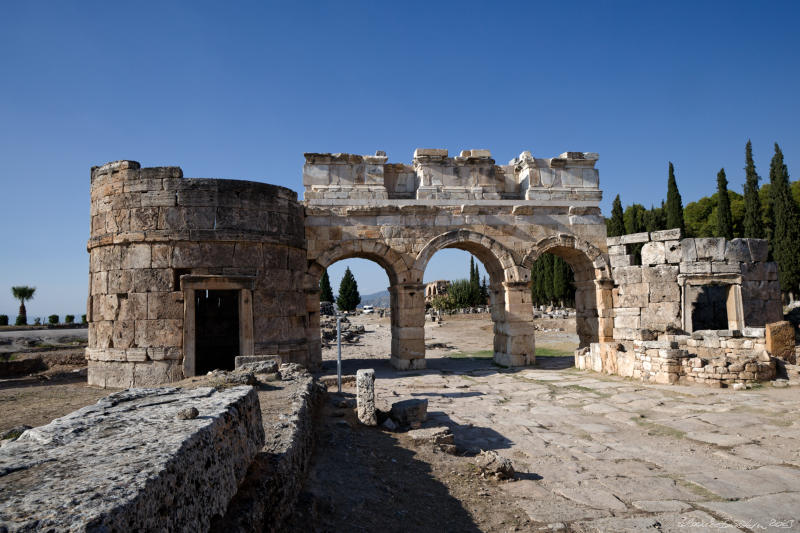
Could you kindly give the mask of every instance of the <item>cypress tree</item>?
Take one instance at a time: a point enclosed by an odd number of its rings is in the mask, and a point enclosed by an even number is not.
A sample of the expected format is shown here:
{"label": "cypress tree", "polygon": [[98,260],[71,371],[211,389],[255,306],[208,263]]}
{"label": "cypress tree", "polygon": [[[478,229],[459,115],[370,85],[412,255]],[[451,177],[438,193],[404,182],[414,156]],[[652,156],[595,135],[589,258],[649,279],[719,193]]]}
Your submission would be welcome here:
{"label": "cypress tree", "polygon": [[336,302],[338,308],[343,311],[354,311],[361,300],[358,290],[356,281],[348,266],[340,284],[339,293]]}
{"label": "cypress tree", "polygon": [[554,273],[553,269],[554,263],[554,255],[547,253],[542,255],[543,267],[543,284],[544,294],[546,302],[552,305],[555,296],[554,293]]}
{"label": "cypress tree", "polygon": [[480,292],[482,302],[482,306],[484,304],[488,304],[489,300],[489,293],[487,279],[484,275],[483,280]]}
{"label": "cypress tree", "polygon": [[481,291],[479,271],[473,257],[470,255],[470,277],[469,281],[470,287],[470,306],[476,306],[481,305]]}
{"label": "cypress tree", "polygon": [[764,233],[762,219],[762,208],[759,195],[759,187],[758,183],[760,178],[756,172],[754,161],[752,155],[752,144],[749,139],[746,145],[746,179],[744,187],[745,216],[744,219],[744,237],[749,238],[764,238]]}
{"label": "cypress tree", "polygon": [[[631,234],[638,233],[646,231],[645,217],[646,213],[644,206],[634,203],[626,208],[624,212],[624,216],[625,234]],[[641,250],[643,247],[643,243],[628,245],[628,253],[632,256],[634,265],[641,265]]]}
{"label": "cypress tree", "polygon": [[569,268],[565,261],[559,257],[554,256],[553,261],[553,297],[563,307],[568,297],[568,272]]}
{"label": "cypress tree", "polygon": [[679,228],[683,231],[685,228],[684,222],[682,200],[677,185],[675,177],[673,164],[669,161],[669,168],[668,185],[666,207],[666,221],[667,229]]}
{"label": "cypress tree", "polygon": [[611,218],[607,221],[607,235],[610,237],[620,236],[625,234],[624,216],[619,193],[615,198],[612,204]]}
{"label": "cypress tree", "polygon": [[782,151],[775,142],[775,154],[772,159],[770,167],[770,190],[773,207],[774,227],[771,245],[773,256],[778,265],[780,286],[783,291],[788,292],[792,300],[800,280],[800,231],[797,210],[790,191],[788,170],[784,162]]}
{"label": "cypress tree", "polygon": [[723,167],[717,175],[717,215],[716,236],[725,238],[729,240],[733,238],[733,231],[732,216],[730,204],[730,200],[728,195],[726,174]]}
{"label": "cypress tree", "polygon": [[329,276],[326,269],[322,276],[319,284],[320,290],[320,301],[325,302],[333,302],[334,298],[330,282]]}
{"label": "cypress tree", "polygon": [[543,256],[540,256],[534,263],[532,270],[532,284],[531,289],[533,302],[537,305],[542,305],[546,303],[546,294],[544,286],[544,263]]}
{"label": "cypress tree", "polygon": [[654,207],[651,203],[651,207],[645,214],[645,231],[652,232],[666,229],[665,204],[663,200],[660,207]]}

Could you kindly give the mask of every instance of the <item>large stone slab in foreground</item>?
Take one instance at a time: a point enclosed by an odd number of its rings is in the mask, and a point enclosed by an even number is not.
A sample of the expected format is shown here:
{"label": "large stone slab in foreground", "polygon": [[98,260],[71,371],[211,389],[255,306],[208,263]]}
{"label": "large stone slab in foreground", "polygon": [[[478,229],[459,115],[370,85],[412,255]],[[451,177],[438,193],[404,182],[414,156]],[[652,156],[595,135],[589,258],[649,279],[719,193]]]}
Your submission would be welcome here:
{"label": "large stone slab in foreground", "polygon": [[[0,524],[12,531],[54,530],[125,531],[159,530],[166,531],[207,531],[213,516],[223,514],[257,452],[265,444],[257,394],[250,386],[217,391],[211,388],[183,389],[172,388],[132,389],[119,392],[43,426],[26,431],[19,439],[0,448]],[[178,410],[195,407],[200,414],[194,419],[178,419]]]}

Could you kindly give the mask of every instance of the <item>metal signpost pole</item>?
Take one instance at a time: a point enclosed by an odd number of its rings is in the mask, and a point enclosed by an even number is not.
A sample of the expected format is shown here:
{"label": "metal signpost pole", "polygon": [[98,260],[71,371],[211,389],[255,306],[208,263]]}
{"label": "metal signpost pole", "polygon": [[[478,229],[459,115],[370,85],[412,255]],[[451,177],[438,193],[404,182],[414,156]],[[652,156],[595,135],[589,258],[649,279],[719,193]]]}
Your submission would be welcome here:
{"label": "metal signpost pole", "polygon": [[337,346],[338,350],[337,361],[337,375],[338,393],[341,393],[342,378],[341,377],[341,316],[337,315]]}

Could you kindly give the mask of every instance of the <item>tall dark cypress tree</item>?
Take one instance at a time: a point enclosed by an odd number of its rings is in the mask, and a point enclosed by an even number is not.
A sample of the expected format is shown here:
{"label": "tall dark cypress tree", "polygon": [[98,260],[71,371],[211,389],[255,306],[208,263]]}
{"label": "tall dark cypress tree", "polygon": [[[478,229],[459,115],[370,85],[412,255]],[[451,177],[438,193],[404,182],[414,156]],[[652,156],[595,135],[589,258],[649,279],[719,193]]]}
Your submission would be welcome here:
{"label": "tall dark cypress tree", "polygon": [[554,255],[547,253],[542,255],[541,259],[543,262],[543,282],[545,299],[547,303],[552,305],[555,299],[554,286]]}
{"label": "tall dark cypress tree", "polygon": [[570,299],[571,299],[570,282],[569,274],[571,269],[567,263],[562,259],[560,257],[554,256],[553,261],[553,283],[554,287],[553,291],[554,299],[558,301],[561,306],[565,306]]}
{"label": "tall dark cypress tree", "polygon": [[486,276],[484,276],[481,286],[480,292],[482,304],[489,304],[489,292],[487,280]]}
{"label": "tall dark cypress tree", "polygon": [[771,244],[773,256],[778,265],[781,290],[789,294],[791,300],[794,296],[800,283],[800,229],[797,211],[789,185],[789,176],[780,147],[775,142],[775,153],[770,164],[770,191],[772,200],[774,217],[774,227]]}
{"label": "tall dark cypress tree", "polygon": [[473,257],[470,255],[470,294],[471,306],[475,306],[482,305],[481,300],[481,291],[479,271]]}
{"label": "tall dark cypress tree", "polygon": [[607,221],[607,235],[610,237],[620,236],[625,234],[625,227],[623,210],[619,194],[618,194],[613,201],[612,206],[611,218]]}
{"label": "tall dark cypress tree", "polygon": [[725,238],[729,240],[733,238],[733,229],[732,216],[730,204],[730,200],[728,195],[726,174],[723,167],[717,175],[717,217],[716,236]]}
{"label": "tall dark cypress tree", "polygon": [[759,182],[760,178],[756,172],[754,161],[752,155],[752,144],[749,139],[746,145],[746,179],[744,187],[744,201],[745,205],[744,228],[744,237],[749,238],[764,238],[765,233],[763,228],[762,217],[762,208],[759,193]]}
{"label": "tall dark cypress tree", "polygon": [[545,273],[545,266],[544,255],[541,255],[534,263],[532,270],[532,296],[533,302],[537,305],[543,305],[547,303],[544,275]]}
{"label": "tall dark cypress tree", "polygon": [[320,301],[325,302],[333,302],[334,298],[327,270],[325,270],[322,276],[319,284],[320,290]]}
{"label": "tall dark cypress tree", "polygon": [[354,311],[361,300],[358,290],[356,281],[348,266],[340,284],[339,293],[336,302],[338,308],[343,311]]}
{"label": "tall dark cypress tree", "polygon": [[669,161],[669,168],[668,185],[666,207],[666,215],[667,229],[673,229],[678,228],[683,231],[685,228],[682,201],[677,185],[675,177],[673,164]]}

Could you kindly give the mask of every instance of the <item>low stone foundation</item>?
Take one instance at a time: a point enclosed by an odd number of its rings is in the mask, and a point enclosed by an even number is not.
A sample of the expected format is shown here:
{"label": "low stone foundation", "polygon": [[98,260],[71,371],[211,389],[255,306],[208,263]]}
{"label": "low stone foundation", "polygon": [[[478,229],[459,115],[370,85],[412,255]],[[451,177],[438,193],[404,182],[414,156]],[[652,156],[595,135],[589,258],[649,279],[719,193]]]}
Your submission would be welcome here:
{"label": "low stone foundation", "polygon": [[293,509],[303,484],[314,447],[315,435],[315,418],[326,396],[326,387],[318,383],[308,374],[289,375],[284,364],[281,368],[281,373],[287,381],[281,382],[289,388],[289,406],[280,413],[263,413],[263,423],[268,436],[266,444],[256,456],[238,492],[231,502],[226,513],[212,524],[211,530],[229,533],[257,531],[282,531],[284,523]]}
{"label": "low stone foundation", "polygon": [[[252,387],[235,387],[219,391],[209,388],[187,390],[174,388],[134,389],[119,392],[43,426],[31,429],[0,449],[0,527],[13,531],[208,531],[213,518],[224,513],[264,440],[258,397]],[[195,408],[198,413],[177,414]]]}
{"label": "low stone foundation", "polygon": [[639,340],[628,342],[592,343],[589,348],[576,351],[575,364],[577,368],[629,377],[645,382],[665,384],[686,383],[700,383],[712,386],[725,386],[737,383],[751,383],[773,379],[776,373],[776,365],[766,348],[763,328],[746,328],[742,331],[730,330],[711,330],[697,331],[690,335],[678,335],[662,334],[655,340]]}

